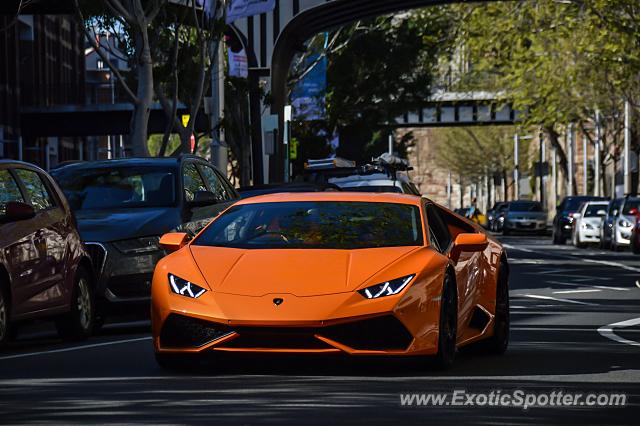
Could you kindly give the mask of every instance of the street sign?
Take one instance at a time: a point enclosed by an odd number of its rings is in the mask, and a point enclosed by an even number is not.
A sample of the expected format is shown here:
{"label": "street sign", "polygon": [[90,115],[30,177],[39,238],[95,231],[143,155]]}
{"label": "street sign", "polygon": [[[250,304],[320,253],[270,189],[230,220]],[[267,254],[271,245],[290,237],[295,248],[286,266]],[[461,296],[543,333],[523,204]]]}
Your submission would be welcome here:
{"label": "street sign", "polygon": [[293,160],[297,160],[298,156],[298,154],[299,140],[296,138],[292,138],[290,145],[290,159]]}
{"label": "street sign", "polygon": [[238,19],[273,11],[275,7],[276,0],[231,0],[229,3],[226,19],[226,24],[230,24]]}

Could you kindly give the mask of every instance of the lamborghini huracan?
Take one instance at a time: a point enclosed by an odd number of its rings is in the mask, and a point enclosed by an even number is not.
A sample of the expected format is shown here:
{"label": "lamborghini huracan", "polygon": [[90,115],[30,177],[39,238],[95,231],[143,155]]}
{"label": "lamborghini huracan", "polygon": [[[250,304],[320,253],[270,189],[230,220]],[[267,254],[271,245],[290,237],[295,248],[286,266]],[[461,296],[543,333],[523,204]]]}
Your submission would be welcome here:
{"label": "lamborghini huracan", "polygon": [[241,200],[220,214],[193,239],[181,233],[165,234],[160,241],[161,246],[171,253],[159,262],[155,270],[152,285],[152,330],[156,359],[162,368],[180,368],[193,358],[215,352],[296,353],[403,356],[430,356],[443,368],[451,367],[458,348],[475,343],[492,353],[501,354],[507,349],[509,335],[508,263],[505,251],[499,242],[487,236],[479,226],[427,199],[411,195],[327,192],[275,194]]}

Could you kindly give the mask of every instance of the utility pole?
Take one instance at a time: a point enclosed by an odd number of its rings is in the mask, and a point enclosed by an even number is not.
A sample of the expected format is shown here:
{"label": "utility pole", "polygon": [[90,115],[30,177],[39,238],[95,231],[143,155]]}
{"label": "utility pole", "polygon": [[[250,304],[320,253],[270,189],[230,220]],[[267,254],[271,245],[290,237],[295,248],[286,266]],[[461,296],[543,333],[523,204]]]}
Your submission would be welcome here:
{"label": "utility pole", "polygon": [[587,149],[588,151],[587,138],[583,135],[582,134],[583,146],[583,184],[584,188],[583,189],[583,193],[584,195],[588,195],[588,190],[587,186],[588,182],[588,174],[587,172],[588,164]]}
{"label": "utility pole", "polygon": [[575,140],[574,123],[569,123],[567,130],[567,137],[568,147],[567,151],[568,173],[568,186],[567,195],[570,196],[574,195],[573,178],[574,180],[574,138]]}
{"label": "utility pole", "polygon": [[222,40],[212,45],[214,62],[212,69],[212,80],[211,84],[212,90],[212,100],[211,117],[213,133],[210,149],[211,163],[215,166],[226,176],[228,165],[228,154],[223,131],[220,126],[224,109],[224,65],[224,50]]}
{"label": "utility pole", "polygon": [[539,151],[540,156],[539,163],[539,180],[540,202],[544,208],[545,199],[544,188],[545,190],[544,179],[544,170],[543,166],[545,158],[545,148],[544,137],[542,132],[540,132],[539,137]]}
{"label": "utility pole", "polygon": [[626,195],[631,193],[631,170],[630,147],[631,140],[630,117],[630,103],[627,99],[624,106],[624,162],[623,166],[624,176],[624,194]]}
{"label": "utility pole", "polygon": [[514,136],[514,188],[515,200],[519,199],[520,194],[519,189],[519,178],[520,180],[519,171],[519,147],[520,137],[517,132]]}
{"label": "utility pole", "polygon": [[601,189],[601,160],[600,156],[601,146],[601,140],[602,136],[601,132],[600,113],[599,111],[596,111],[596,125],[595,130],[596,134],[595,141],[594,164],[594,196],[601,196],[602,192]]}
{"label": "utility pole", "polygon": [[557,164],[557,151],[554,146],[552,149],[552,161],[551,166],[552,180],[554,199],[554,206],[556,206],[558,202],[558,187]]}

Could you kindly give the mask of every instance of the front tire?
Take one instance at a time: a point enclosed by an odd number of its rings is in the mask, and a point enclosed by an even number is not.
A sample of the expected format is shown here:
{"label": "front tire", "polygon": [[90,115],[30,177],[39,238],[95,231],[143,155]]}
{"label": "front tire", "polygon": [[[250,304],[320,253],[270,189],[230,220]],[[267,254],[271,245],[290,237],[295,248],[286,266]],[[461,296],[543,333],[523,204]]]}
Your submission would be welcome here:
{"label": "front tire", "polygon": [[496,308],[494,322],[494,335],[482,342],[482,346],[488,354],[501,355],[505,353],[508,347],[510,332],[510,319],[509,284],[508,267],[504,261],[500,263],[496,288]]}
{"label": "front tire", "polygon": [[0,282],[0,347],[5,346],[10,339],[11,334],[10,313],[10,303],[4,283],[1,279]]}
{"label": "front tire", "polygon": [[93,330],[93,326],[95,311],[94,301],[92,289],[90,283],[90,275],[83,267],[79,267],[76,273],[73,291],[70,311],[56,321],[56,326],[59,336],[66,340],[83,340],[90,336]]}
{"label": "front tire", "polygon": [[444,370],[448,369],[452,366],[455,359],[457,343],[457,300],[455,292],[455,283],[450,274],[447,273],[444,282],[440,308],[440,314],[438,340],[438,351],[435,358],[436,365],[438,369]]}
{"label": "front tire", "polygon": [[562,236],[561,232],[558,231],[556,227],[554,227],[552,235],[553,235],[553,244],[559,245],[563,245],[566,243],[566,239]]}

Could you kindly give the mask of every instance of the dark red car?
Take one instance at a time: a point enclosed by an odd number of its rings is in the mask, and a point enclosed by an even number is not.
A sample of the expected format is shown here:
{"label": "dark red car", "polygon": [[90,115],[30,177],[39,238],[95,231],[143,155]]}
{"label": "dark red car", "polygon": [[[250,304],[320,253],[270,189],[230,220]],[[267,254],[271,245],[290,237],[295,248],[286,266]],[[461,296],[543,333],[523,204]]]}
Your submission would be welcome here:
{"label": "dark red car", "polygon": [[0,346],[12,336],[12,328],[19,321],[45,317],[55,319],[58,332],[64,338],[77,339],[87,337],[92,330],[94,313],[93,294],[93,271],[90,259],[81,242],[73,216],[65,197],[51,177],[42,170],[27,163],[12,161],[0,161]]}
{"label": "dark red car", "polygon": [[634,254],[640,254],[640,211],[636,208],[631,208],[630,213],[637,218],[631,234],[630,243],[631,249]]}

